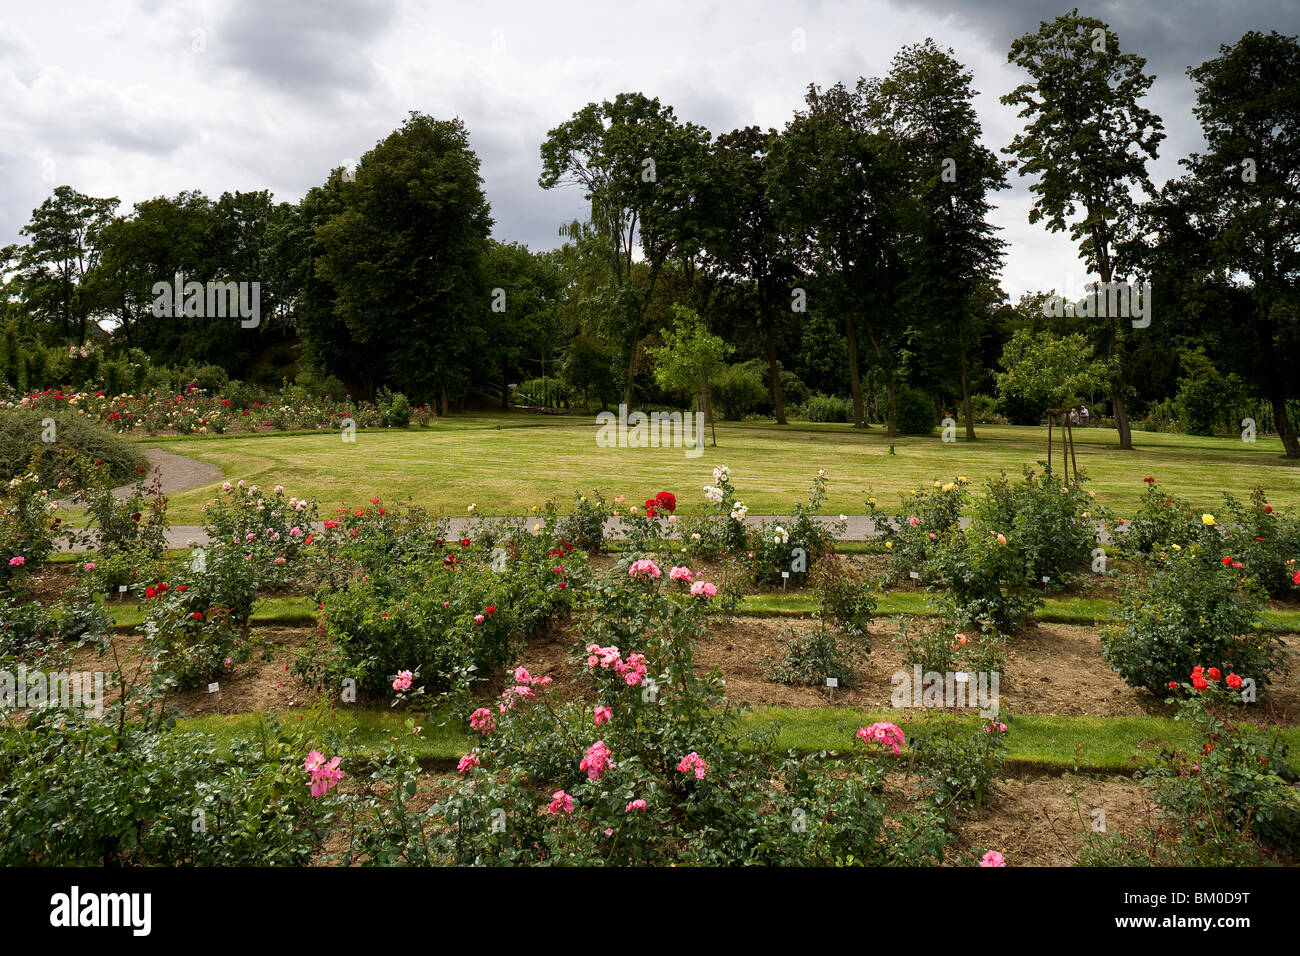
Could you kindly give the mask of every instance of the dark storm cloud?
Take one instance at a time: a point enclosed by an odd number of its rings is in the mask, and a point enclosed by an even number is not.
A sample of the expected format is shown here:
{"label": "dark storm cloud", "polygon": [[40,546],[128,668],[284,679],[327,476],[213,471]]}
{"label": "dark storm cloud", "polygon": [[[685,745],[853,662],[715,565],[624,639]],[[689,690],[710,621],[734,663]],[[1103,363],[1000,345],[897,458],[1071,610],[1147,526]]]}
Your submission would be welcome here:
{"label": "dark storm cloud", "polygon": [[[1157,77],[1182,76],[1187,67],[1196,65],[1217,54],[1220,44],[1231,44],[1249,30],[1300,33],[1300,5],[1293,0],[1252,0],[1234,3],[1205,0],[1124,0],[1095,4],[1078,3],[1079,14],[1103,20],[1118,36],[1122,49],[1146,57],[1148,72],[1155,72]],[[1037,30],[1041,22],[1069,12],[1076,5],[1068,2],[1049,5],[1037,0],[889,0],[901,8],[930,10],[939,15],[954,17],[961,26],[987,39],[993,48],[1005,54],[1014,38]]]}
{"label": "dark storm cloud", "polygon": [[209,53],[282,93],[317,103],[344,93],[363,93],[374,87],[375,68],[366,52],[366,45],[387,32],[396,11],[396,0],[277,0],[273,4],[258,0],[241,0],[225,18],[217,22]]}

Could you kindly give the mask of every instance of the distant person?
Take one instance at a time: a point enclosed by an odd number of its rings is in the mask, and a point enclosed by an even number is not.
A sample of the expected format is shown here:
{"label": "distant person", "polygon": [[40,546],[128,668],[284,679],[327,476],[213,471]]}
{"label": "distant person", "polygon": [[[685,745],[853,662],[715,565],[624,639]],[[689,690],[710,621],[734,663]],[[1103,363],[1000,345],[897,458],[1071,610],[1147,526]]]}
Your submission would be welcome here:
{"label": "distant person", "polygon": [[1071,425],[1080,425],[1080,415],[1077,408],[1072,408],[1069,413],[1069,418]]}
{"label": "distant person", "polygon": [[1082,420],[1082,424],[1085,426],[1089,424],[1090,414],[1088,408],[1084,405],[1080,410],[1080,416]]}

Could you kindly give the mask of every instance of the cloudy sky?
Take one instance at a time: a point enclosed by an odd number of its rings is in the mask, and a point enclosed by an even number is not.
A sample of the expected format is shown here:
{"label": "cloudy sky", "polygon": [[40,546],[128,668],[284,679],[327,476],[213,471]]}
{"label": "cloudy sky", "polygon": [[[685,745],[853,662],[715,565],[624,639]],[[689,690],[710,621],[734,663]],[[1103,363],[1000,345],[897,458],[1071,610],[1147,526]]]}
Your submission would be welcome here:
{"label": "cloudy sky", "polygon": [[[588,102],[633,89],[654,95],[716,134],[750,124],[781,127],[801,105],[805,87],[885,73],[898,47],[932,37],[973,71],[985,144],[999,151],[1018,130],[1015,112],[997,101],[1023,79],[1005,60],[1010,41],[1070,7],[1027,0],[816,0],[808,2],[607,2],[580,7],[524,2],[445,3],[416,0],[67,0],[54,4],[0,0],[0,245],[14,241],[33,210],[59,183],[130,204],[153,196],[197,188],[215,197],[225,190],[270,188],[278,199],[296,201],[334,167],[357,159],[415,110],[465,120],[482,167],[498,238],[540,249],[557,245],[557,225],[585,212],[577,189],[540,190],[539,145],[548,130]],[[1122,47],[1145,56],[1157,77],[1148,104],[1165,122],[1167,136],[1152,172],[1157,184],[1178,172],[1177,160],[1200,145],[1193,88],[1184,71],[1251,29],[1300,33],[1300,4],[1292,0],[1124,0],[1080,6],[1118,32]],[[998,193],[994,220],[1010,245],[1002,284],[1014,298],[1028,288],[1081,293],[1084,277],[1069,239],[1027,224],[1028,182],[1013,176],[1014,188]]]}

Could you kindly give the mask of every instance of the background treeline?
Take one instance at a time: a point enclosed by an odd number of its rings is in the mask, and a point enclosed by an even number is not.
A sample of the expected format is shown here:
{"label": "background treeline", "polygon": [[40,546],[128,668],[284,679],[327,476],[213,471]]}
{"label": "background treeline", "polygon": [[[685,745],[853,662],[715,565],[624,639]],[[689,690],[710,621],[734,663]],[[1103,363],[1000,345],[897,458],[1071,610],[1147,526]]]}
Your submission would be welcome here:
{"label": "background treeline", "polygon": [[[1039,423],[1046,409],[1083,403],[1117,427],[1124,448],[1134,427],[1237,434],[1245,417],[1280,435],[1290,457],[1300,457],[1293,423],[1300,394],[1300,48],[1295,37],[1251,32],[1192,70],[1205,151],[1181,159],[1185,172],[1157,190],[1146,171],[1164,137],[1162,121],[1142,105],[1154,76],[1103,22],[1071,12],[1014,41],[1007,58],[1025,71],[1025,84],[1001,97],[1025,122],[1001,157],[982,144],[969,71],[931,40],[901,49],[886,76],[807,89],[803,105],[780,130],[749,127],[715,136],[658,100],[633,91],[580,108],[541,143],[541,188],[579,186],[589,201],[589,215],[560,228],[561,247],[542,253],[491,239],[491,212],[464,124],[416,113],[349,169],[336,169],[298,203],[275,202],[268,192],[157,196],[130,209],[62,186],[34,212],[20,243],[1,249],[0,375],[16,390],[88,384],[131,390],[148,374],[183,379],[206,367],[259,385],[298,384],[368,397],[389,388],[446,414],[462,407],[512,403],[547,408],[678,406],[695,400],[722,416],[804,417],[921,433],[951,414],[974,439],[976,422]],[[1072,236],[1087,274],[1102,283],[1151,284],[1156,294],[1149,328],[1112,313],[1046,316],[1044,289],[1010,299],[996,280],[1005,248],[987,214],[1014,169],[1032,181],[1031,221]],[[152,285],[182,273],[187,281],[260,281],[262,325],[245,330],[237,320],[154,317]]]}

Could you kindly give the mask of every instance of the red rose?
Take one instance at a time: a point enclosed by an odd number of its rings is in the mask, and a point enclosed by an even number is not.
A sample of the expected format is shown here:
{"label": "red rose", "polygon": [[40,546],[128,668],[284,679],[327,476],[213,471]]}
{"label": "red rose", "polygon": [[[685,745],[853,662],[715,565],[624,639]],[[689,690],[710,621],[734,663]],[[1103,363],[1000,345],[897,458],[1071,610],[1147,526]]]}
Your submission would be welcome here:
{"label": "red rose", "polygon": [[1169,689],[1174,690],[1178,689],[1178,684],[1174,681],[1170,681],[1168,684]]}
{"label": "red rose", "polygon": [[373,498],[371,502],[373,506],[374,505],[378,505],[379,503],[379,499],[377,498]]}
{"label": "red rose", "polygon": [[1229,556],[1225,556],[1221,561],[1221,565],[1228,566],[1232,564],[1232,558]]}
{"label": "red rose", "polygon": [[191,614],[190,617],[196,621],[202,621],[203,617],[202,613],[196,611]]}
{"label": "red rose", "polygon": [[676,499],[672,493],[662,491],[657,494],[655,499],[658,504],[658,507],[671,513],[675,511]]}
{"label": "red rose", "polygon": [[187,589],[187,585],[179,585],[177,589],[179,593],[184,593]]}
{"label": "red rose", "polygon": [[1208,688],[1209,684],[1203,677],[1195,676],[1192,681],[1194,689],[1198,691],[1202,691]]}
{"label": "red rose", "polygon": [[1152,483],[1152,485],[1155,481],[1156,480],[1152,477],[1147,477],[1142,480],[1146,483]]}
{"label": "red rose", "polygon": [[1266,505],[1265,504],[1264,509],[1266,513],[1270,514],[1273,512],[1273,508],[1270,506]]}
{"label": "red rose", "polygon": [[493,615],[495,612],[495,606],[489,604],[485,609],[485,614],[489,616]]}
{"label": "red rose", "polygon": [[145,593],[146,599],[152,599],[157,593],[155,589],[151,586],[146,588]]}
{"label": "red rose", "polygon": [[1234,673],[1229,673],[1226,680],[1226,683],[1229,688],[1235,690],[1239,689],[1242,685],[1242,679]]}
{"label": "red rose", "polygon": [[1208,668],[1208,676],[1211,681],[1218,681],[1221,676],[1221,672],[1215,667]]}
{"label": "red rose", "polygon": [[561,581],[560,583],[559,581],[559,589],[563,589],[567,588],[567,584],[565,581]]}
{"label": "red rose", "polygon": [[466,548],[470,546],[471,542],[471,538],[463,538],[460,542],[461,546]]}

